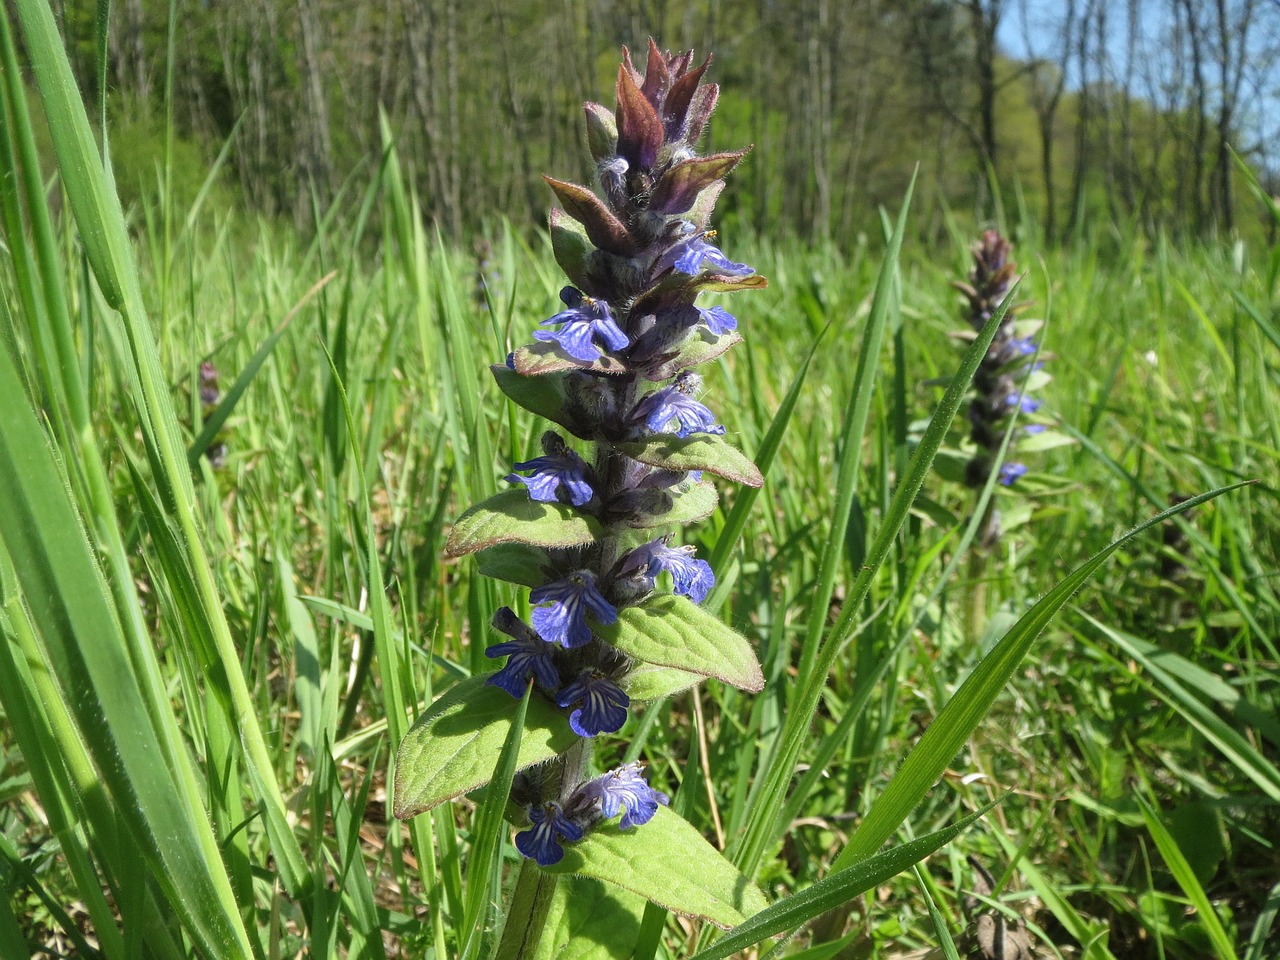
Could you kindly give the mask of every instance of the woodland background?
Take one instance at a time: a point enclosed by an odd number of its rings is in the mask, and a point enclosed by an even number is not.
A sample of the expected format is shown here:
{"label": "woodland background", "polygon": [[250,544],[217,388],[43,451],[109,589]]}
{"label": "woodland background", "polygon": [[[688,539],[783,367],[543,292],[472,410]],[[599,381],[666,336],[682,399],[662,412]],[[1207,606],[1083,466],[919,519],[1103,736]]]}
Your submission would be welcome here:
{"label": "woodland background", "polygon": [[[215,0],[172,2],[177,14],[170,34],[169,4],[121,0],[112,9],[107,80],[116,113],[113,153],[126,203],[155,184],[168,106],[179,130],[177,195],[194,194],[221,145],[231,143],[222,199],[304,227],[345,197],[344,185],[374,176],[380,153],[379,111],[385,109],[428,217],[455,240],[499,214],[531,229],[544,222],[550,198],[538,174],[589,179],[580,145],[582,100],[607,102],[620,44],[642,53],[649,34],[665,46],[714,51],[723,98],[709,137],[713,148],[753,142],[756,150],[720,205],[724,225],[851,246],[863,230],[876,230],[879,205],[896,205],[917,161],[921,166],[926,230],[937,230],[953,210],[985,221],[1010,210],[1052,242],[1089,223],[1132,219],[1143,231],[1199,236],[1222,230],[1274,230],[1239,182],[1231,151],[1247,160],[1269,193],[1280,192],[1280,153],[1272,142],[1280,125],[1280,5],[1273,0],[686,0]],[[94,1],[54,0],[84,92],[96,97]],[[172,77],[165,73],[167,45],[175,52]]]}

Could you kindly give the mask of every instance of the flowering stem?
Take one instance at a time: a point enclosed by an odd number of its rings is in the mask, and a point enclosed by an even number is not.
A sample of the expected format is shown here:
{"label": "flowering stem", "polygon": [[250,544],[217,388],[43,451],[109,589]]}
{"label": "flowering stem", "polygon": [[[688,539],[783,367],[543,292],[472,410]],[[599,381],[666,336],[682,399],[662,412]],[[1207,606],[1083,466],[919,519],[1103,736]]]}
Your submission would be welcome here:
{"label": "flowering stem", "polygon": [[561,876],[539,869],[532,860],[521,861],[514,892],[499,945],[495,954],[495,960],[524,960],[535,956],[544,931],[555,891]]}

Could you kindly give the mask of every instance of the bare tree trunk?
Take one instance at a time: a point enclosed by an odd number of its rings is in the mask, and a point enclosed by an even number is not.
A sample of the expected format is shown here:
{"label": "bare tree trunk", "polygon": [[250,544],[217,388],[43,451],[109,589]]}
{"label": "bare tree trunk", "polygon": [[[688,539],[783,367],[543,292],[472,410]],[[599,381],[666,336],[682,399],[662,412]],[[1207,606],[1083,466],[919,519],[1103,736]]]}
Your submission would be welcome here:
{"label": "bare tree trunk", "polygon": [[1192,61],[1193,105],[1193,132],[1190,147],[1191,185],[1191,219],[1196,233],[1202,233],[1205,227],[1204,188],[1208,126],[1206,108],[1207,93],[1203,67],[1202,45],[1203,41],[1202,26],[1197,17],[1193,0],[1181,0],[1186,17],[1186,29]]}
{"label": "bare tree trunk", "polygon": [[[1061,26],[1058,32],[1059,54],[1056,63],[1047,59],[1037,63],[1029,78],[1031,104],[1036,114],[1040,145],[1041,173],[1045,196],[1044,234],[1046,242],[1051,243],[1057,240],[1057,203],[1053,165],[1056,114],[1064,92],[1067,67],[1070,56],[1076,10],[1076,0],[1066,0],[1066,8]],[[1022,17],[1025,45],[1029,52],[1033,50],[1027,1],[1023,0]],[[1045,69],[1051,72],[1048,79],[1043,78]]]}
{"label": "bare tree trunk", "polygon": [[1213,200],[1218,215],[1227,231],[1234,229],[1234,201],[1232,183],[1231,143],[1235,137],[1234,125],[1246,63],[1250,57],[1249,36],[1256,7],[1256,0],[1244,0],[1234,18],[1229,16],[1226,0],[1216,0],[1218,44],[1217,64],[1219,72],[1219,107],[1216,125],[1217,137],[1215,163],[1213,174]]}
{"label": "bare tree trunk", "polygon": [[321,33],[321,18],[317,0],[297,0],[301,55],[298,66],[302,88],[303,106],[297,146],[298,179],[294,219],[301,229],[310,219],[312,188],[323,205],[329,199],[332,179],[332,156],[327,99],[320,60],[323,43]]}
{"label": "bare tree trunk", "polygon": [[1088,139],[1091,114],[1092,94],[1090,88],[1090,26],[1096,17],[1098,0],[1087,0],[1077,34],[1076,55],[1081,75],[1081,88],[1077,98],[1077,112],[1071,196],[1072,206],[1067,228],[1069,232],[1078,227],[1084,201],[1088,158]]}
{"label": "bare tree trunk", "polygon": [[119,88],[129,91],[143,105],[147,104],[151,95],[147,56],[144,40],[145,17],[141,0],[125,0],[117,6],[120,14],[115,28],[109,32],[109,54],[113,65],[114,81]]}
{"label": "bare tree trunk", "polygon": [[995,70],[996,60],[996,34],[1002,14],[1002,0],[966,0],[974,46],[974,65],[978,99],[978,124],[980,132],[980,161],[983,166],[994,171],[997,158],[996,107],[997,82]]}

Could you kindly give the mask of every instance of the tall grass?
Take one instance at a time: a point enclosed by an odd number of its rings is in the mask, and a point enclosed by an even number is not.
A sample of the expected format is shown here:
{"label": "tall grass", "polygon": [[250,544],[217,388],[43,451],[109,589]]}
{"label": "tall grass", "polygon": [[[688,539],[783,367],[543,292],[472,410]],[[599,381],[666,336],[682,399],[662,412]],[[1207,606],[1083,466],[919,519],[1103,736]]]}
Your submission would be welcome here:
{"label": "tall grass", "polygon": [[[483,372],[546,315],[560,281],[544,242],[494,226],[495,268],[478,294],[471,260],[426,227],[387,128],[384,153],[307,240],[240,212],[174,207],[164,193],[123,212],[71,78],[51,14],[41,0],[18,0],[24,64],[5,16],[0,206],[5,238],[0,363],[0,704],[5,712],[0,953],[18,956],[49,944],[104,957],[456,956],[499,923],[492,906],[510,883],[501,823],[444,807],[401,825],[385,816],[395,743],[424,703],[481,667],[487,613],[516,594],[440,557],[447,522],[535,449],[541,426],[513,411]],[[633,746],[687,817],[763,887],[776,906],[719,940],[627,897],[582,883],[555,928],[603,945],[608,919],[632,915],[642,955],[725,955],[806,925],[779,953],[823,942],[891,957],[962,931],[973,854],[995,875],[994,901],[1030,916],[1048,951],[1075,949],[1083,956],[1273,957],[1278,902],[1277,552],[1277,259],[1230,243],[1189,248],[1106,230],[1059,251],[1021,239],[1022,287],[1047,316],[1056,377],[1046,400],[1076,443],[1041,456],[1017,494],[997,490],[1008,536],[984,567],[963,562],[972,532],[970,492],[946,476],[955,451],[945,412],[927,426],[954,376],[953,409],[965,379],[948,279],[964,272],[969,238],[957,229],[949,249],[921,250],[906,218],[850,252],[735,237],[734,248],[771,280],[741,316],[751,335],[707,377],[733,441],[769,469],[765,490],[732,494],[700,534],[722,581],[709,605],[756,644],[769,684],[754,700],[717,685],[652,706],[630,721]],[[201,423],[196,371],[212,360],[230,387],[208,423]],[[1256,478],[1254,483],[1118,538],[1186,497]],[[47,122],[56,156],[38,157],[34,123]],[[230,450],[221,469],[202,455],[217,434]],[[29,116],[23,68],[38,90],[43,120]],[[981,577],[984,631],[965,614]],[[903,869],[947,840],[919,877]]]}

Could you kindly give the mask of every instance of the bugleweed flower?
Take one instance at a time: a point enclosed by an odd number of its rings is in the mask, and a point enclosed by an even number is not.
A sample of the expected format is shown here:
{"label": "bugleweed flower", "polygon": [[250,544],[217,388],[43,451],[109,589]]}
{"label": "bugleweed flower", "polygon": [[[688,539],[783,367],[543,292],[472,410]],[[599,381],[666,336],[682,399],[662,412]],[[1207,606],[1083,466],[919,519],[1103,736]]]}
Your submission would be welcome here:
{"label": "bugleweed flower", "polygon": [[[1030,304],[1025,302],[1010,304],[973,381],[974,395],[968,409],[971,442],[978,448],[965,467],[965,481],[972,487],[983,488],[994,469],[1010,416],[1016,413],[1033,416],[1043,408],[1040,400],[1029,395],[1029,378],[1043,365],[1029,361],[1039,348],[1033,335],[1020,327],[1019,315]],[[1011,245],[996,231],[988,230],[973,251],[974,262],[967,281],[952,283],[965,296],[965,317],[974,330],[980,330],[1006,300],[1017,269],[1010,257]],[[1025,464],[1010,460],[999,467],[996,480],[1003,486],[1012,487],[1029,471]],[[999,512],[991,505],[980,539],[988,547],[1001,537]],[[1029,436],[1044,432],[1045,424],[1033,423],[1025,426],[1022,434]],[[1009,450],[1017,443],[1013,437]]]}
{"label": "bugleweed flower", "polygon": [[553,692],[559,687],[560,679],[553,655],[553,648],[531,628],[518,618],[509,607],[503,607],[496,612],[493,619],[494,628],[512,637],[511,641],[504,642],[486,647],[485,654],[491,658],[509,656],[507,664],[497,673],[487,679],[486,684],[497,686],[519,699],[523,697],[529,680],[535,677],[545,690]]}
{"label": "bugleweed flower", "polygon": [[725,428],[715,422],[715,415],[705,406],[693,398],[692,394],[698,387],[697,375],[686,373],[678,377],[674,385],[651,393],[641,400],[632,413],[632,421],[654,433],[675,432],[678,437],[685,438],[696,432],[723,436]]}
{"label": "bugleweed flower", "polygon": [[583,671],[578,678],[563,689],[557,698],[557,705],[574,708],[569,716],[569,723],[574,732],[583,737],[594,737],[602,733],[612,733],[618,731],[626,721],[629,698],[615,682],[594,668]]}
{"label": "bugleweed flower", "polygon": [[529,807],[527,813],[532,825],[531,829],[517,833],[515,839],[516,847],[523,855],[532,859],[542,866],[551,866],[559,862],[565,854],[559,840],[571,842],[581,840],[585,833],[584,828],[573,819],[565,815],[562,807],[554,801],[548,801],[540,805]]}
{"label": "bugleweed flower", "polygon": [[658,806],[669,804],[669,797],[664,793],[655,790],[644,780],[640,763],[632,763],[588,782],[580,791],[584,797],[599,801],[601,815],[606,819],[611,819],[624,811],[619,825],[623,830],[646,823],[655,816]]}
{"label": "bugleweed flower", "polygon": [[[221,398],[219,371],[211,361],[203,361],[199,368],[199,394],[202,410],[202,419],[207,420],[213,415]],[[205,449],[205,456],[212,467],[219,468],[225,464],[227,452],[227,445],[220,432]]]}
{"label": "bugleweed flower", "polygon": [[561,437],[553,432],[549,432],[541,438],[545,455],[526,462],[516,463],[513,468],[517,471],[532,471],[529,477],[521,477],[514,473],[506,477],[506,481],[522,483],[528,488],[531,499],[542,502],[557,502],[562,491],[567,501],[575,506],[582,506],[592,499],[591,469],[579,455],[567,447]]}
{"label": "bugleweed flower", "polygon": [[[508,490],[471,508],[456,522],[445,551],[453,557],[479,551],[485,571],[531,587],[529,625],[505,607],[494,618],[494,628],[511,638],[485,650],[507,662],[486,680],[447,694],[419,723],[413,750],[430,751],[429,726],[456,704],[466,717],[473,698],[486,697],[477,716],[492,715],[494,686],[517,699],[532,689],[529,711],[538,710],[537,740],[521,744],[521,761],[539,774],[521,774],[512,799],[526,811],[530,826],[515,835],[518,851],[542,866],[553,865],[594,827],[621,814],[620,830],[644,827],[669,798],[648,785],[638,763],[590,778],[590,749],[596,738],[623,730],[641,688],[650,698],[689,688],[711,675],[753,692],[764,683],[749,642],[699,607],[716,581],[710,566],[689,546],[672,546],[673,533],[646,540],[645,534],[709,515],[716,499],[704,472],[757,486],[763,482],[756,467],[721,439],[726,429],[698,396],[702,379],[691,369],[739,343],[738,319],[723,306],[700,306],[699,295],[765,287],[751,266],[731,260],[712,241],[709,219],[725,178],[747,151],[698,156],[696,145],[718,98],[718,87],[701,81],[711,59],[695,67],[691,53],[665,54],[651,42],[643,75],[625,52],[617,83],[617,111],[586,103],[588,135],[599,190],[546,177],[561,206],[550,217],[553,251],[572,284],[561,291],[563,309],[542,321],[534,340],[491,368],[500,388],[514,401],[565,429],[543,436],[543,455],[520,463],[506,479],[555,510],[531,511]],[[476,786],[460,782],[420,789],[427,798],[416,806],[411,787],[397,781],[396,815],[406,816]],[[700,641],[673,651],[654,650],[654,638],[695,633]],[[493,770],[498,756],[484,756],[456,768]],[[664,596],[658,579],[668,574],[675,595]],[[698,856],[721,858],[709,845]]]}
{"label": "bugleweed flower", "polygon": [[534,338],[541,341],[557,343],[570,357],[589,364],[601,356],[602,352],[594,338],[599,337],[612,352],[627,346],[630,341],[614,321],[607,303],[584,297],[581,292],[571,287],[565,287],[559,295],[568,308],[541,322],[546,325],[560,325],[560,331],[535,331]]}
{"label": "bugleweed flower", "polygon": [[694,548],[690,546],[672,548],[667,545],[666,539],[662,538],[645,544],[630,553],[625,560],[619,573],[620,577],[631,576],[642,584],[642,590],[653,590],[658,575],[664,571],[672,576],[675,594],[688,596],[694,603],[701,603],[715,584],[714,574],[708,562],[693,557]]}
{"label": "bugleweed flower", "polygon": [[531,591],[530,600],[536,604],[548,603],[550,605],[533,610],[532,619],[534,627],[544,639],[570,649],[582,646],[592,641],[592,635],[585,619],[588,611],[601,623],[610,624],[616,620],[617,611],[599,591],[594,574],[588,570],[579,570],[560,581],[535,588]]}

